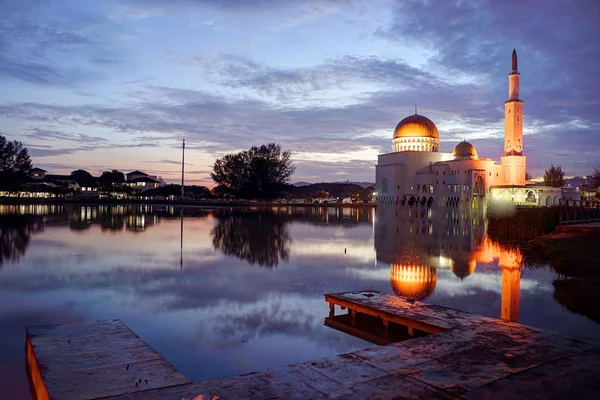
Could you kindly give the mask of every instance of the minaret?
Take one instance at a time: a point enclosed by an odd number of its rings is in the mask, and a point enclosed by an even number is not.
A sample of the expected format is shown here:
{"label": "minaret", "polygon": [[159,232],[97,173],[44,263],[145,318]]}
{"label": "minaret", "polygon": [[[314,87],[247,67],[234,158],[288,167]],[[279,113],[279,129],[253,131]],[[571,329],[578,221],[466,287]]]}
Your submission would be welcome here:
{"label": "minaret", "polygon": [[523,156],[523,101],[519,97],[519,86],[520,74],[518,70],[518,62],[516,50],[512,50],[511,71],[509,74],[508,100],[504,101],[505,109],[505,125],[504,148],[504,157],[501,158],[502,170],[502,184],[507,185],[525,185],[525,157]]}
{"label": "minaret", "polygon": [[509,96],[505,103],[505,146],[504,155],[522,155],[523,150],[522,131],[523,123],[522,118],[523,102],[519,97],[519,84],[520,74],[517,68],[517,57],[516,50],[513,50],[512,57],[512,68],[509,77]]}

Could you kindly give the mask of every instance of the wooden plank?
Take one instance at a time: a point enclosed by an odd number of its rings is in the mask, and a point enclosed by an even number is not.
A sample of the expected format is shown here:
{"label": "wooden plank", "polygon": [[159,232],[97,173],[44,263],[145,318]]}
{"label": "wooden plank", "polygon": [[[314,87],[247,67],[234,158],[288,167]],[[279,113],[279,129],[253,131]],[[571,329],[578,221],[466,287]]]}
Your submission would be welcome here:
{"label": "wooden plank", "polygon": [[95,399],[191,383],[184,376],[119,320],[111,320],[74,324],[27,327],[28,359],[28,367],[31,371],[31,381],[38,399],[68,400],[73,399]]}
{"label": "wooden plank", "polygon": [[119,320],[99,320],[95,321],[90,321],[56,325],[42,325],[30,326],[26,328],[29,336],[33,338],[38,336],[43,337],[71,337],[75,336],[80,337],[87,335],[94,335],[111,332],[120,331],[130,331],[130,329]]}
{"label": "wooden plank", "polygon": [[[468,326],[473,326],[474,323],[479,323],[483,317],[481,316],[445,307],[419,302],[409,302],[397,296],[393,296],[376,291],[368,290],[363,291],[325,294],[326,301],[338,304],[342,304],[346,307],[350,306],[361,312],[366,312],[369,308],[371,315],[387,316],[392,321],[406,325],[410,320],[414,328],[419,329],[414,323],[421,323],[433,330],[429,333],[434,333],[449,329]],[[393,319],[397,318],[398,322]],[[404,323],[399,321],[404,320]]]}
{"label": "wooden plank", "polygon": [[44,377],[49,393],[53,399],[95,399],[128,393],[189,383],[190,382],[171,365],[162,358],[129,364],[129,368],[125,365],[96,368],[85,370],[73,371],[66,373],[57,373],[45,374]]}
{"label": "wooden plank", "polygon": [[356,311],[386,320],[422,331],[429,333],[436,333],[443,332],[446,328],[437,325],[449,326],[444,321],[429,317],[424,314],[420,314],[411,310],[410,315],[400,315],[406,311],[402,309],[395,309],[388,307],[384,309],[375,305],[358,303],[348,299],[326,295],[326,300],[347,308],[352,311]]}
{"label": "wooden plank", "polygon": [[51,357],[56,354],[61,354],[70,349],[74,351],[89,352],[94,352],[113,347],[125,348],[143,345],[144,342],[139,339],[136,334],[128,333],[120,333],[113,335],[105,335],[92,338],[85,337],[81,338],[66,338],[62,340],[59,338],[53,338],[49,341],[44,338],[32,338],[33,347],[37,356],[47,355]]}
{"label": "wooden plank", "polygon": [[26,366],[28,378],[32,389],[32,394],[33,400],[49,400],[50,398],[41,372],[31,344],[30,338],[26,335],[26,358],[27,366]]}

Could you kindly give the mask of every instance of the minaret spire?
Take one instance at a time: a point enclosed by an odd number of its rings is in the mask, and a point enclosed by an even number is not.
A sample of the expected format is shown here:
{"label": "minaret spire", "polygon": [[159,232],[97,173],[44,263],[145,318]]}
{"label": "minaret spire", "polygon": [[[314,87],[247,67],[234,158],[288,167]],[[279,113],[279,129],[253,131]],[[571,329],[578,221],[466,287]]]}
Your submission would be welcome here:
{"label": "minaret spire", "polygon": [[501,185],[512,185],[525,186],[526,156],[523,155],[523,101],[519,97],[520,75],[518,68],[516,50],[513,50],[511,60],[511,70],[508,76],[508,98],[505,102],[504,154],[501,158],[502,172],[503,177],[499,180]]}
{"label": "minaret spire", "polygon": [[518,63],[516,50],[514,49],[513,48],[512,57],[512,71],[518,71],[517,64]]}

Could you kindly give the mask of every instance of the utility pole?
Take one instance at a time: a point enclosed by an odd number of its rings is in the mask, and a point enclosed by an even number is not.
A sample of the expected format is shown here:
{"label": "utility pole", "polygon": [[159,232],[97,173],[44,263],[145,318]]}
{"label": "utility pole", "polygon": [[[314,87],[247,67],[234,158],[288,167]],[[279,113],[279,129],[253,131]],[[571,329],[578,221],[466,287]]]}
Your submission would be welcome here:
{"label": "utility pole", "polygon": [[181,186],[181,200],[185,199],[184,198],[184,169],[185,149],[185,139],[183,139],[182,142],[182,167]]}

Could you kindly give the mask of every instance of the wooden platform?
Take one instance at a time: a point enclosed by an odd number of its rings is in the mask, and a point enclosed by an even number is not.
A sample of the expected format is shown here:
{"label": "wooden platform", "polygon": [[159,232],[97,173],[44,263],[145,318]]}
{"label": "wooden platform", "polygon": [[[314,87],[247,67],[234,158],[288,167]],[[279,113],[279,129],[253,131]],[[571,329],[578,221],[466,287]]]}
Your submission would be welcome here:
{"label": "wooden platform", "polygon": [[398,297],[385,294],[375,291],[366,291],[326,294],[325,298],[330,306],[330,317],[335,316],[335,306],[339,305],[343,309],[348,309],[352,318],[358,312],[380,318],[385,329],[390,322],[405,326],[408,330],[408,334],[412,337],[414,329],[431,334],[439,333],[451,328],[469,325],[472,320],[482,318],[480,316],[445,307],[418,302],[410,302]]}
{"label": "wooden platform", "polygon": [[51,399],[95,399],[190,383],[183,375],[119,320],[111,320],[72,324],[28,327],[26,331],[26,347],[28,371],[35,398],[40,400]]}
{"label": "wooden platform", "polygon": [[[140,387],[132,384],[146,379],[149,369],[140,369],[129,375],[123,369],[124,361],[112,362],[133,357],[136,351],[109,353],[106,358],[90,358],[86,355],[104,351],[101,345],[110,343],[109,334],[91,333],[102,338],[94,350],[81,354],[68,351],[67,340],[75,343],[73,350],[85,342],[72,328],[50,327],[35,334],[35,330],[28,329],[28,344],[33,362],[38,362],[39,380],[54,393],[52,399],[93,398],[72,396],[78,391],[103,398],[138,400],[173,400],[192,399],[201,394],[209,398],[219,395],[219,400],[236,399],[394,399],[415,398],[440,399],[458,398],[469,399],[501,399],[600,398],[600,341],[560,334],[419,302],[410,303],[399,298],[373,291],[326,294],[326,299],[330,304],[346,307],[350,314],[363,312],[386,320],[391,323],[412,327],[415,337],[420,332],[430,333],[425,336],[328,358],[295,364],[277,369],[198,383],[189,383],[164,360],[155,357],[161,368],[156,370],[146,386]],[[94,372],[115,364],[119,373],[85,381],[90,387],[84,389],[81,381],[74,381],[85,377],[82,371]],[[135,335],[117,321],[112,321],[122,335]],[[70,391],[58,392],[63,386]],[[142,342],[141,349],[150,348]],[[84,327],[82,337],[88,335]]]}

